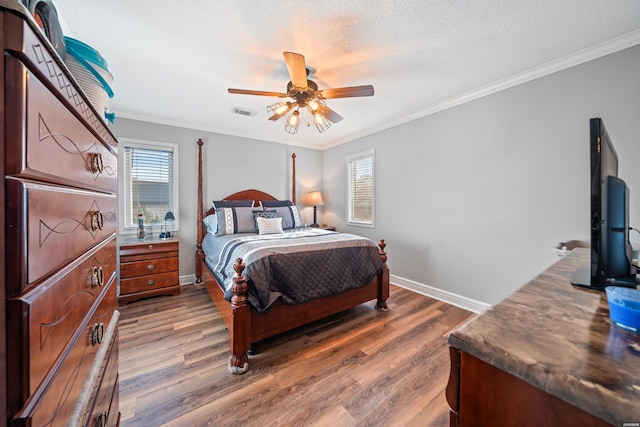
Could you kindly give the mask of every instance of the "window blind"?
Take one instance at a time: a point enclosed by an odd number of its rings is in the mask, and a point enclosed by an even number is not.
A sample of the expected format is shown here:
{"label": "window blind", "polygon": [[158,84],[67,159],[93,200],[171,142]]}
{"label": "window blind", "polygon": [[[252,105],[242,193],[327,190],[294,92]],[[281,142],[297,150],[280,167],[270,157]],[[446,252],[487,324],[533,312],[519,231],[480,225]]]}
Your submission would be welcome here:
{"label": "window blind", "polygon": [[373,225],[374,211],[374,162],[373,151],[368,152],[348,157],[347,161],[348,165],[348,204],[349,208],[348,217],[348,222],[361,225]]}
{"label": "window blind", "polygon": [[124,179],[124,187],[123,206],[125,227],[136,227],[138,215],[142,214],[145,224],[162,224],[167,211],[175,212],[174,157],[174,149],[170,147],[158,147],[148,148],[132,145],[124,145],[124,152]]}

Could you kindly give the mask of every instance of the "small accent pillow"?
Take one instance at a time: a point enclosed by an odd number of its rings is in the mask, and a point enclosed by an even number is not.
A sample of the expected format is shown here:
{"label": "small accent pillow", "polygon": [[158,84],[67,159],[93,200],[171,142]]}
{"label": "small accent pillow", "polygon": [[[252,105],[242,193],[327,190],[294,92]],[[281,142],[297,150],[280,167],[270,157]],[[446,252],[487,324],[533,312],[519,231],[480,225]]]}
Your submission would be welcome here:
{"label": "small accent pillow", "polygon": [[282,225],[284,230],[303,227],[303,225],[297,206],[286,206],[282,207],[274,207],[269,209],[277,212],[278,216],[283,218]]}
{"label": "small accent pillow", "polygon": [[276,211],[274,210],[263,210],[265,211],[261,211],[255,212],[253,213],[255,225],[255,232],[259,234],[259,229],[258,225],[257,218],[277,218],[278,216]]}
{"label": "small accent pillow", "polygon": [[212,214],[205,217],[203,221],[206,227],[208,233],[214,234],[215,235],[217,231],[218,225],[218,219],[216,214]]}
{"label": "small accent pillow", "polygon": [[228,207],[226,208],[220,208],[216,210],[217,219],[218,225],[216,235],[221,235],[243,233],[255,233],[255,222],[253,214],[262,210],[248,207]]}
{"label": "small accent pillow", "polygon": [[259,203],[265,208],[272,207],[276,207],[293,206],[293,203],[289,200],[263,200]]}
{"label": "small accent pillow", "polygon": [[283,234],[282,221],[282,217],[271,218],[267,218],[257,217],[256,220],[258,224],[259,233],[260,235],[269,234]]}
{"label": "small accent pillow", "polygon": [[212,201],[212,205],[215,210],[219,208],[232,207],[253,207],[253,200],[247,199],[245,200],[230,200]]}

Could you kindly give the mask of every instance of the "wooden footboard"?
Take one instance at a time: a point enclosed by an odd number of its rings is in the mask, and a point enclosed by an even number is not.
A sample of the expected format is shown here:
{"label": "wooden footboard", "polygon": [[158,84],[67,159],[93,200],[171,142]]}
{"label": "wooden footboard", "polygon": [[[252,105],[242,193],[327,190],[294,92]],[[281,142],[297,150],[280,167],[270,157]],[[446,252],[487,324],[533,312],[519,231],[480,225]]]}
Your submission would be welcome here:
{"label": "wooden footboard", "polygon": [[389,293],[389,272],[386,262],[385,241],[381,240],[379,244],[380,254],[384,264],[383,270],[368,284],[360,288],[296,305],[289,305],[275,302],[267,313],[261,313],[251,307],[248,301],[246,279],[242,274],[245,267],[240,258],[234,266],[236,273],[233,289],[234,294],[230,302],[224,299],[224,292],[202,258],[197,262],[201,263],[202,279],[229,331],[230,355],[228,366],[229,373],[240,374],[246,372],[249,366],[247,352],[253,343],[340,312],[372,300],[377,300],[376,309],[386,312]]}

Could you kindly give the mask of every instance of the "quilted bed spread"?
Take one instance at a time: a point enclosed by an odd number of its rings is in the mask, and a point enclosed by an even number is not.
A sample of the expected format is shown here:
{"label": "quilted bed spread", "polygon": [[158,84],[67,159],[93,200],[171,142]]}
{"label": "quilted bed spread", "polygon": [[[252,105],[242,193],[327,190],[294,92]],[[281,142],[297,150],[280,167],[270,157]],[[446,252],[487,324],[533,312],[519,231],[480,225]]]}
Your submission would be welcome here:
{"label": "quilted bed spread", "polygon": [[315,228],[289,229],[282,234],[259,235],[255,234],[240,234],[217,236],[208,234],[202,242],[207,264],[223,288],[227,300],[231,300],[234,274],[233,265],[237,258],[242,258],[246,266],[244,273],[248,280],[249,302],[259,311],[267,311],[276,299],[286,304],[296,304],[358,288],[368,284],[384,268],[377,246],[370,240],[363,237],[345,233],[337,233]]}

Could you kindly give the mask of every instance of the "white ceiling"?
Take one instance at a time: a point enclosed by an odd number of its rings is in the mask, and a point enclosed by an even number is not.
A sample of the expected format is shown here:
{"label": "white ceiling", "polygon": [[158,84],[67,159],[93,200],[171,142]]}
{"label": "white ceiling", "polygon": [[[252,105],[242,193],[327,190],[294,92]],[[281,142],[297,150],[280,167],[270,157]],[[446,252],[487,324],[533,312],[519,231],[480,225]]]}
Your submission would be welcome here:
{"label": "white ceiling", "polygon": [[[329,0],[320,1],[156,0],[55,0],[65,34],[91,45],[105,58],[113,75],[111,108],[117,116],[263,140],[323,149],[393,126],[546,74],[640,43],[640,0],[383,0],[361,1]],[[227,87],[284,92],[289,79],[282,54],[285,50],[303,54],[319,89],[370,84],[376,88],[374,97],[329,99],[327,105],[345,118],[320,135],[314,126],[302,126],[296,135],[284,132],[284,119],[271,123],[265,109],[279,98],[228,94]],[[232,113],[234,107],[257,112],[252,118]]]}

